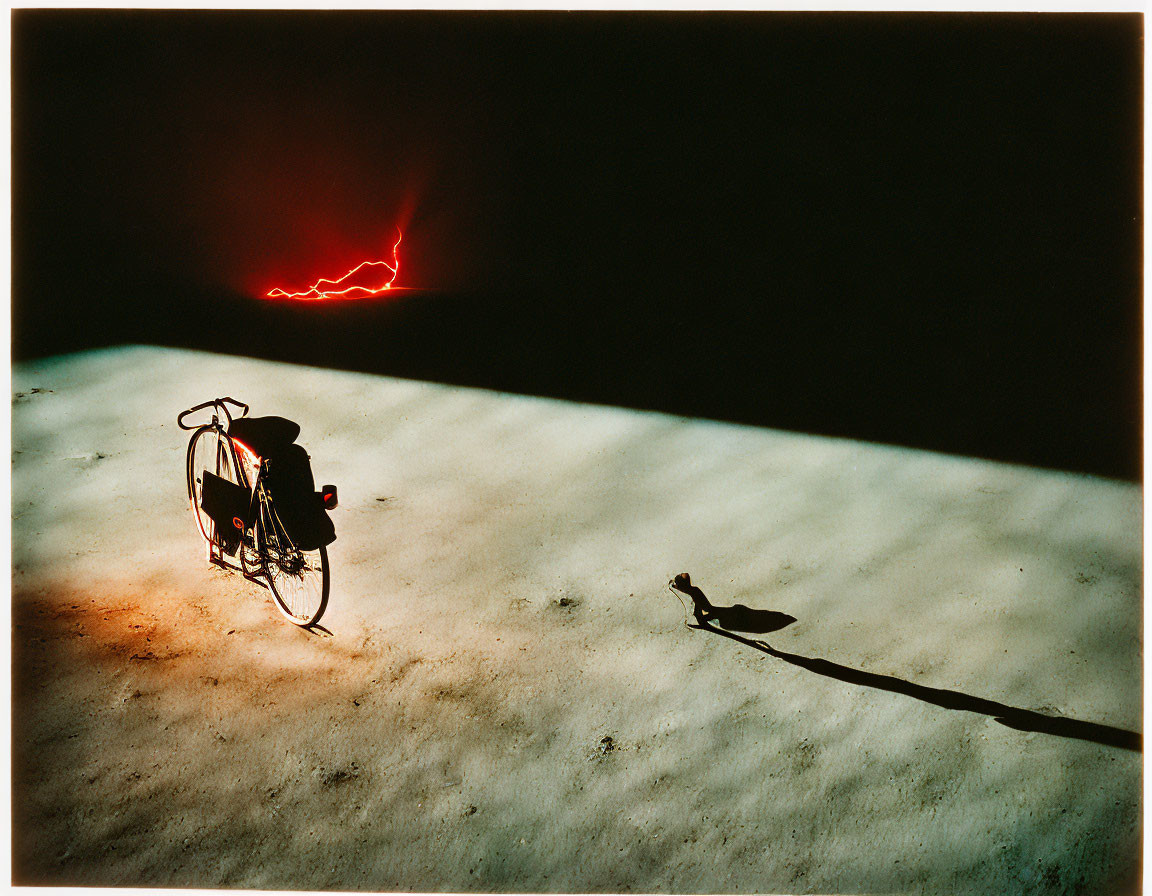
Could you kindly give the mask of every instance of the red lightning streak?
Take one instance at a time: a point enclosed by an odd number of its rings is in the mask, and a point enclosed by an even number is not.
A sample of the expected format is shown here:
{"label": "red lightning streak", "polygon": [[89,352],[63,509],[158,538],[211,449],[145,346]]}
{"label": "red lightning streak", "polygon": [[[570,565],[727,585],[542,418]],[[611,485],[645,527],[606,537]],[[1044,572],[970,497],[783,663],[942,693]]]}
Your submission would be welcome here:
{"label": "red lightning streak", "polygon": [[[397,276],[399,267],[398,248],[402,239],[402,233],[398,227],[398,238],[393,247],[393,264],[382,261],[365,261],[350,270],[344,275],[334,280],[321,278],[306,291],[291,293],[279,288],[275,288],[266,293],[267,297],[307,300],[315,300],[345,297],[356,291],[362,292],[364,297],[377,295],[391,288]],[[377,287],[354,285],[341,289],[334,289],[361,270],[369,267],[383,267],[391,271],[391,277],[384,283]],[[321,284],[328,284],[330,288],[321,289]]]}

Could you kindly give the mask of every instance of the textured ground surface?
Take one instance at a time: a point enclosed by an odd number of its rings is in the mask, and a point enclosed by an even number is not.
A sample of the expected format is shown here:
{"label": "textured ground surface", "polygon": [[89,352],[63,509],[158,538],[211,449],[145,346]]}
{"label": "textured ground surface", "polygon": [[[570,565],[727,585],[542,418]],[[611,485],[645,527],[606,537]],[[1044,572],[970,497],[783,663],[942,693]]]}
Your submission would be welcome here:
{"label": "textured ground surface", "polygon": [[[968,697],[1105,726],[1111,734],[1141,730],[1141,491],[1135,485],[836,440],[195,353],[136,347],[44,361],[13,369],[14,872],[18,883],[446,891],[1114,893],[1139,872],[1142,753],[1093,740],[1007,728]],[[177,411],[223,393],[300,422],[318,479],[341,486],[327,632],[307,633],[282,621],[261,587],[205,565],[183,491],[185,437],[174,424]],[[792,661],[709,631],[691,630],[666,581],[685,570],[715,603],[792,614],[797,622],[761,638]]]}

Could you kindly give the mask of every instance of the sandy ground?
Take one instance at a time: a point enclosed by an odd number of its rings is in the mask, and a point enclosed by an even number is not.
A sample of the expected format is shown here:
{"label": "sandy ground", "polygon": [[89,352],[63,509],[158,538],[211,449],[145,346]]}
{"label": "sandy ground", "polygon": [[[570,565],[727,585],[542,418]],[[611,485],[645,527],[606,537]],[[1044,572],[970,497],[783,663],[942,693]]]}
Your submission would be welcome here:
{"label": "sandy ground", "polygon": [[[1141,495],[1138,485],[804,435],[189,352],[131,347],[19,365],[13,371],[14,874],[17,883],[446,891],[1112,893],[1132,888],[1139,871],[1142,754],[1129,741],[1141,728]],[[178,410],[224,393],[300,422],[318,479],[340,485],[333,595],[320,633],[283,622],[262,587],[206,565],[184,494],[185,435],[174,424]],[[776,632],[729,637],[685,626],[685,610],[664,585],[685,570],[714,603],[789,614],[797,621]],[[997,723],[1002,708],[1092,723],[1055,734]]]}

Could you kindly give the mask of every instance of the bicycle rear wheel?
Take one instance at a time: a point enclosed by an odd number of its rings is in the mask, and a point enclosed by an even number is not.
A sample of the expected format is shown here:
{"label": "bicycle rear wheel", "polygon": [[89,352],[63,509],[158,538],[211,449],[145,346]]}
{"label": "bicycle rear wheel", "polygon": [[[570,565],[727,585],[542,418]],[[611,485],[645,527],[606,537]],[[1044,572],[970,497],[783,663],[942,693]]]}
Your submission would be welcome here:
{"label": "bicycle rear wheel", "polygon": [[188,493],[198,528],[202,536],[211,546],[215,541],[215,523],[202,508],[203,472],[208,471],[237,484],[247,485],[242,475],[237,469],[234,457],[227,439],[219,430],[211,426],[204,426],[197,430],[190,440],[187,457]]}
{"label": "bicycle rear wheel", "polygon": [[324,547],[311,551],[303,551],[293,545],[286,533],[270,500],[265,496],[259,503],[259,513],[256,525],[257,550],[261,556],[264,576],[268,582],[278,609],[288,619],[295,624],[306,627],[316,623],[324,612],[329,597],[330,579],[327,551]]}

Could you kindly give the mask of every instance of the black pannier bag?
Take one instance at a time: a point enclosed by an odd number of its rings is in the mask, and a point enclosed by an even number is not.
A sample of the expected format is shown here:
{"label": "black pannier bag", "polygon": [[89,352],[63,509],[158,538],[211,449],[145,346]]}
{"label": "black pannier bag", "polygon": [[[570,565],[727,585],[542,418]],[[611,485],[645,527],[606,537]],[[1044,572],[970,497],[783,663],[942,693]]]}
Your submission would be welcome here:
{"label": "black pannier bag", "polygon": [[296,546],[303,550],[315,550],[334,541],[336,537],[333,524],[325,509],[323,496],[316,491],[308,454],[301,445],[292,444],[275,450],[275,454],[265,460],[266,481],[277,514],[286,532]]}
{"label": "black pannier bag", "polygon": [[214,541],[229,555],[235,554],[244,531],[251,523],[249,517],[251,505],[251,496],[248,489],[231,481],[204,470],[202,476],[201,506],[215,524]]}

